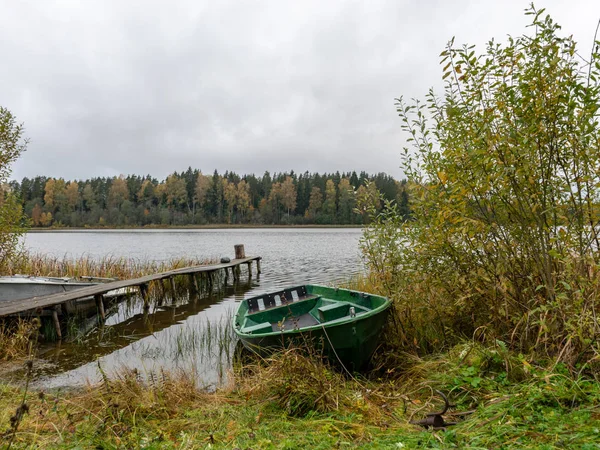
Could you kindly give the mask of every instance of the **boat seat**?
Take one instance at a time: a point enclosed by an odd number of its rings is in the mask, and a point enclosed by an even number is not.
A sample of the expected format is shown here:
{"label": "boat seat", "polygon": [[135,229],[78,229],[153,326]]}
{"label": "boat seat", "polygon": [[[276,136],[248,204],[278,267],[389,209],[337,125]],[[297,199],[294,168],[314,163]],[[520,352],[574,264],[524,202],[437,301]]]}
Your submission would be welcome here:
{"label": "boat seat", "polygon": [[251,326],[242,328],[242,332],[247,333],[251,333],[256,332],[260,333],[271,332],[272,330],[272,324],[269,322],[264,322]]}
{"label": "boat seat", "polygon": [[[260,311],[260,307],[259,300],[262,300],[264,309],[270,309],[277,306],[275,298],[276,294],[265,294],[264,296],[256,298],[251,298],[247,300],[248,307],[249,313],[255,313]],[[282,300],[282,304],[285,304]],[[281,295],[280,298],[281,301]]]}
{"label": "boat seat", "polygon": [[[252,314],[277,307],[289,305],[289,304],[307,300],[318,299],[322,297],[319,295],[306,294],[305,289],[303,295],[295,289],[291,289],[275,294],[266,294],[260,297],[247,299],[248,309],[248,314]],[[262,300],[264,309],[260,309],[259,300]],[[281,304],[277,306],[276,297],[277,295]],[[295,299],[292,293],[296,291],[296,297]]]}
{"label": "boat seat", "polygon": [[347,302],[337,302],[331,304],[325,305],[317,308],[320,322],[322,323],[334,320],[339,319],[348,315],[349,313],[350,304]]}

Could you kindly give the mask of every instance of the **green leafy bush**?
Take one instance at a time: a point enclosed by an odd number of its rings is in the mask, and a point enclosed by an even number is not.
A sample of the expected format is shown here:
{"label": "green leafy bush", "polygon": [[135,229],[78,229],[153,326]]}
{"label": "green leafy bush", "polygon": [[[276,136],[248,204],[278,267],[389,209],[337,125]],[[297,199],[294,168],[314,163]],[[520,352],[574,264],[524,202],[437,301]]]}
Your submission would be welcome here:
{"label": "green leafy bush", "polygon": [[17,124],[13,115],[5,108],[0,106],[0,269],[13,256],[18,244],[19,237],[24,231],[23,225],[24,221],[22,207],[6,184],[8,178],[11,173],[11,165],[26,148],[27,141],[23,137],[23,125]]}
{"label": "green leafy bush", "polygon": [[600,128],[598,124],[600,101],[600,64],[597,41],[588,63],[582,63],[572,38],[559,36],[559,26],[532,6],[526,13],[532,17],[531,34],[509,39],[505,46],[490,40],[485,52],[478,56],[473,46],[455,47],[453,40],[441,54],[445,90],[441,97],[430,91],[425,102],[397,100],[397,109],[412,146],[403,152],[403,168],[410,183],[413,219],[403,225],[389,208],[365,234],[362,245],[373,272],[386,281],[392,296],[397,297],[396,308],[404,344],[422,349],[451,345],[463,336],[501,340],[514,350],[539,352],[565,361],[572,365],[595,358],[600,327],[595,312],[599,305],[598,268],[600,189]]}

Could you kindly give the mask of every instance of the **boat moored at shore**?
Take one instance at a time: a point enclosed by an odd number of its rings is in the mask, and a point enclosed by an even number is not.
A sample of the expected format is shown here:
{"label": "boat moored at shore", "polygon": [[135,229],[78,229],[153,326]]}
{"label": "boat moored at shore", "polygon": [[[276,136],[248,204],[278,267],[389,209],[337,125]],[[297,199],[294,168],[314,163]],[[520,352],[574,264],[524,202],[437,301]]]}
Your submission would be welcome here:
{"label": "boat moored at shore", "polygon": [[350,369],[357,370],[364,366],[370,359],[379,342],[381,331],[385,323],[390,302],[387,298],[358,291],[312,285],[305,285],[290,288],[273,293],[250,298],[242,301],[233,320],[234,329],[244,346],[260,354],[265,354],[271,349],[296,344],[304,344],[308,343],[324,353],[333,362],[339,362]]}

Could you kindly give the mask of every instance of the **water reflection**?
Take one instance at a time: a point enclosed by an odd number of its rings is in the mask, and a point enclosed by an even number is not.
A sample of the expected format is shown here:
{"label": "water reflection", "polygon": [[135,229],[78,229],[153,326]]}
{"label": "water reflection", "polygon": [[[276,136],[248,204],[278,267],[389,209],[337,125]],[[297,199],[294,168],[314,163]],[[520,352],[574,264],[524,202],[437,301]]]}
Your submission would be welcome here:
{"label": "water reflection", "polygon": [[29,250],[57,256],[77,257],[85,255],[100,258],[107,256],[160,260],[182,257],[213,258],[232,256],[234,244],[244,243],[247,255],[263,256],[261,278],[248,279],[244,272],[238,284],[215,283],[215,292],[198,298],[189,297],[186,292],[174,299],[164,298],[162,306],[156,305],[145,315],[141,300],[135,297],[118,305],[103,327],[95,329],[92,333],[73,342],[44,348],[40,356],[48,362],[35,381],[37,387],[53,387],[101,381],[99,366],[110,376],[125,368],[136,368],[142,374],[160,371],[164,367],[173,370],[179,369],[196,372],[200,384],[211,385],[219,383],[230,363],[235,343],[230,321],[238,301],[245,297],[274,291],[298,284],[334,284],[347,279],[362,270],[358,247],[361,231],[356,229],[245,229],[241,230],[166,230],[82,231],[63,233],[34,233],[27,235],[25,242]]}
{"label": "water reflection", "polygon": [[259,279],[227,285],[219,284],[219,290],[200,297],[187,293],[174,299],[166,299],[160,307],[156,301],[150,310],[144,310],[142,298],[136,296],[119,303],[111,313],[104,325],[98,327],[82,339],[64,343],[47,345],[40,351],[40,357],[47,362],[37,374],[36,386],[52,387],[100,381],[101,375],[98,364],[107,375],[113,375],[124,369],[140,368],[149,373],[163,368],[193,370],[204,384],[210,385],[221,381],[224,373],[231,362],[235,340],[230,324],[236,302],[227,299],[242,297],[256,287]]}

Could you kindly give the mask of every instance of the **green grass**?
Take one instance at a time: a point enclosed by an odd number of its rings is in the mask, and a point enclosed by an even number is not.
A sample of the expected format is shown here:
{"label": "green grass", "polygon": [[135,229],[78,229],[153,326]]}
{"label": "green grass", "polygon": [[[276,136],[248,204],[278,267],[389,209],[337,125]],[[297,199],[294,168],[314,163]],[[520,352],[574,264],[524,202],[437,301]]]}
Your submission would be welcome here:
{"label": "green grass", "polygon": [[[488,347],[466,342],[445,354],[424,359],[405,357],[405,366],[392,370],[384,377],[351,379],[293,350],[237,371],[230,385],[211,393],[198,388],[192,375],[160,373],[143,379],[134,371],[86,390],[40,395],[35,392],[28,393],[29,414],[25,416],[14,439],[13,448],[178,448],[302,449],[357,448],[468,448],[472,449],[505,448],[567,448],[600,449],[600,384],[584,377],[574,377],[561,366],[547,370],[505,350],[499,345]],[[436,389],[446,392],[459,411],[475,411],[447,430],[427,431],[409,423],[440,407],[440,401],[432,392]],[[5,430],[24,393],[19,388],[0,386],[0,426]],[[312,380],[302,386],[293,384],[295,376]],[[297,409],[288,406],[302,402],[313,407]],[[320,392],[324,398],[310,397]]]}
{"label": "green grass", "polygon": [[[0,445],[15,448],[59,448],[238,449],[422,448],[499,449],[522,448],[549,449],[557,448],[600,449],[600,385],[595,378],[594,361],[575,367],[513,353],[503,341],[491,340],[485,343],[465,341],[441,353],[418,357],[416,352],[401,353],[389,330],[384,341],[389,341],[374,358],[377,368],[362,376],[349,377],[298,349],[288,349],[267,359],[238,362],[233,372],[222,378],[228,383],[214,393],[203,390],[193,373],[177,372],[142,373],[127,371],[98,385],[79,390],[26,393],[27,412],[15,429],[9,425],[24,397],[25,389],[0,383]],[[174,336],[176,357],[213,349],[217,356],[229,360],[234,342],[225,322],[184,330]],[[425,430],[410,423],[442,407],[435,390],[443,391],[457,407],[451,412],[471,412],[465,415],[447,415],[445,420],[457,420],[457,424],[444,430]],[[376,290],[363,280],[365,290]]]}

